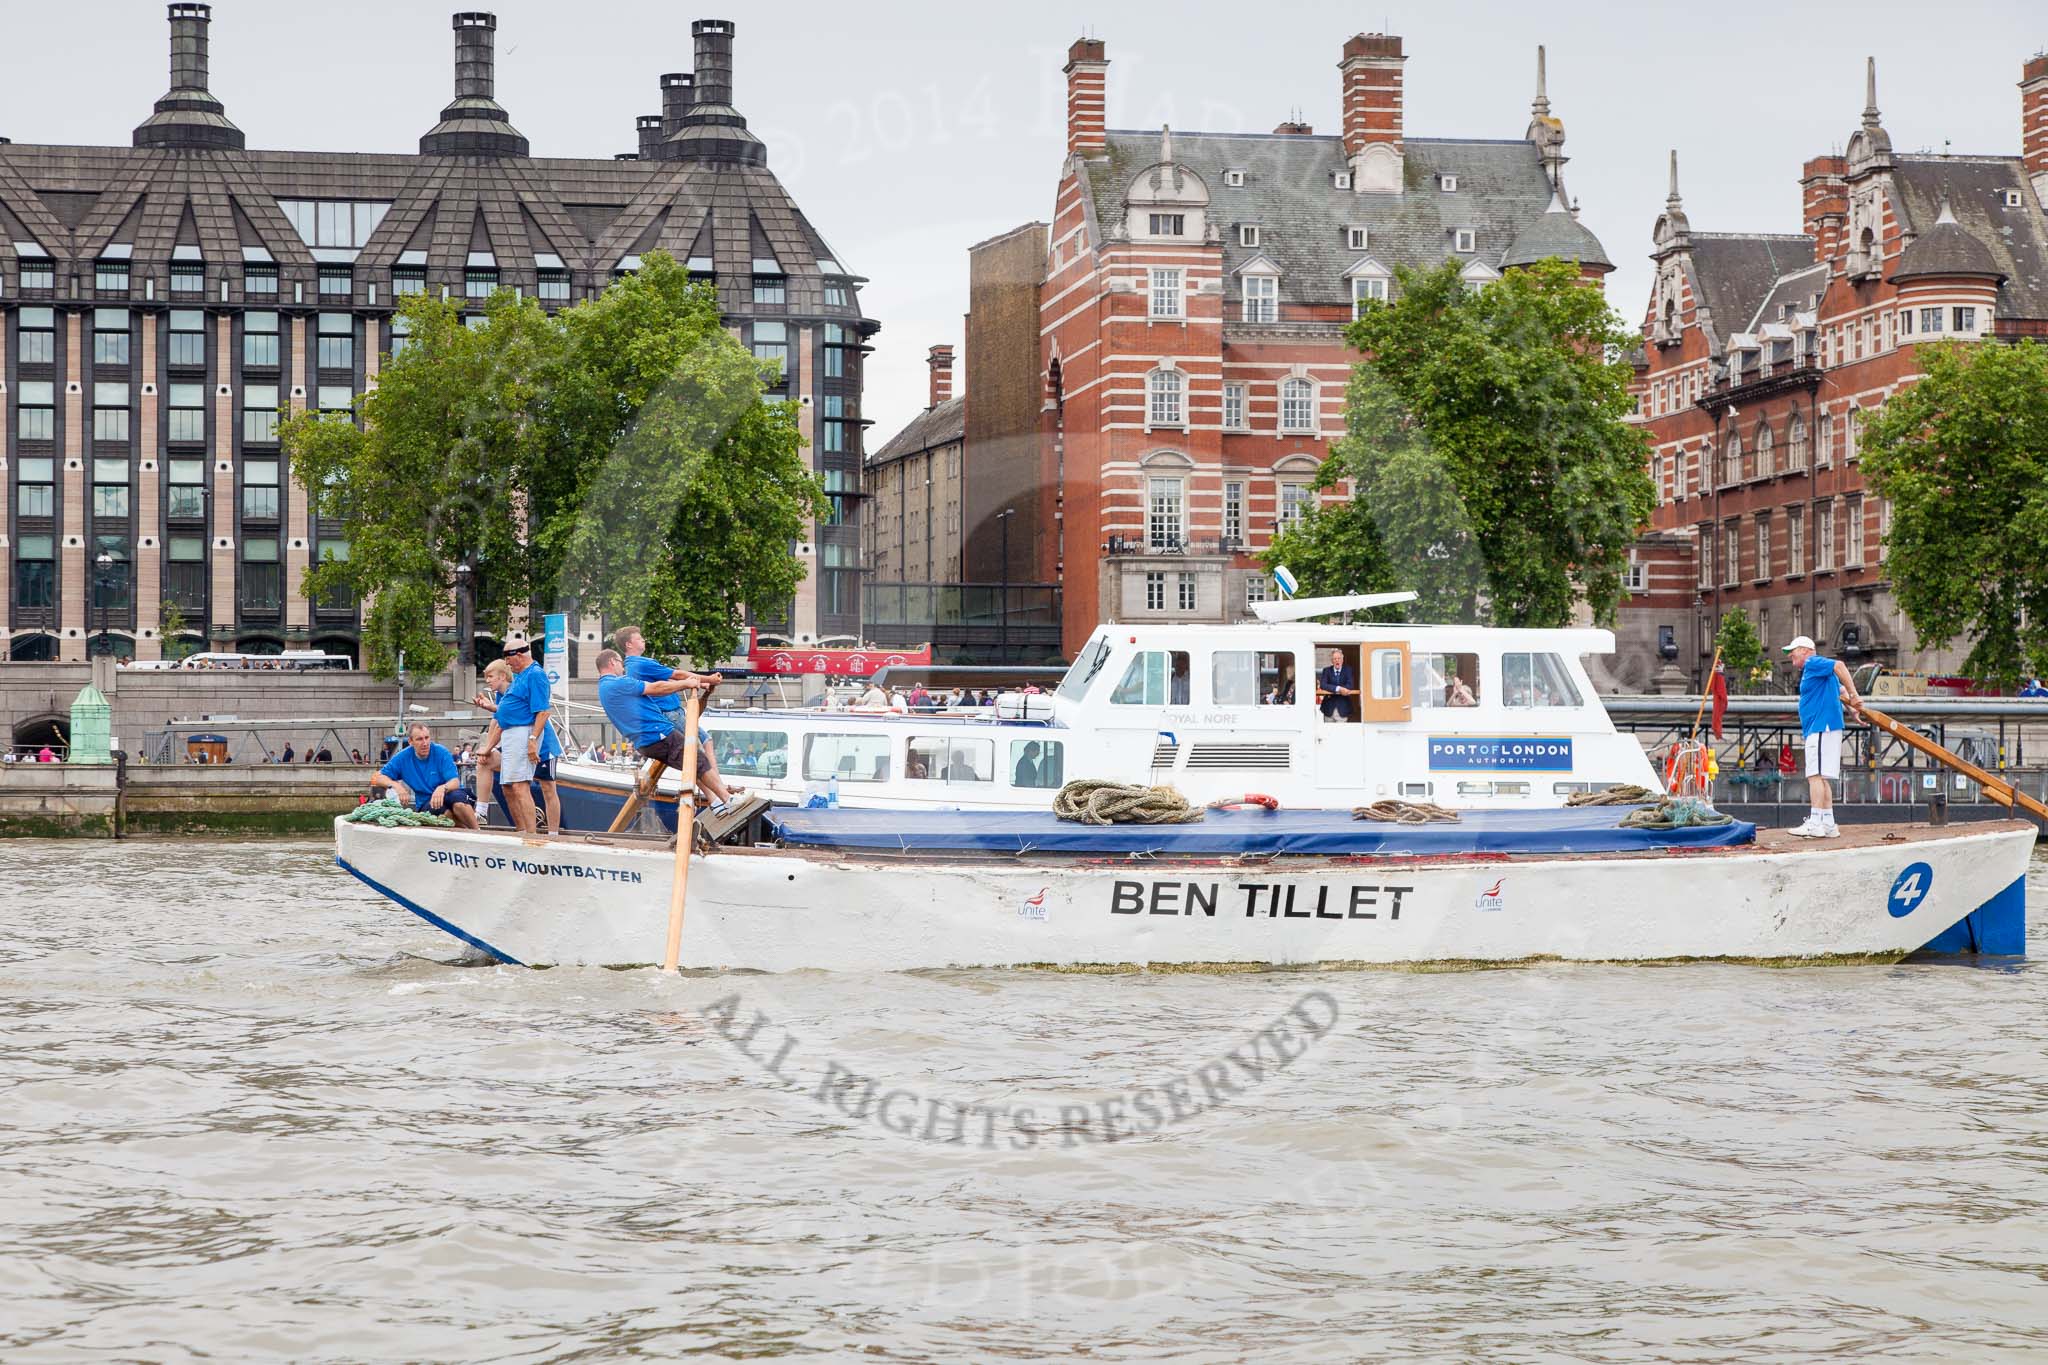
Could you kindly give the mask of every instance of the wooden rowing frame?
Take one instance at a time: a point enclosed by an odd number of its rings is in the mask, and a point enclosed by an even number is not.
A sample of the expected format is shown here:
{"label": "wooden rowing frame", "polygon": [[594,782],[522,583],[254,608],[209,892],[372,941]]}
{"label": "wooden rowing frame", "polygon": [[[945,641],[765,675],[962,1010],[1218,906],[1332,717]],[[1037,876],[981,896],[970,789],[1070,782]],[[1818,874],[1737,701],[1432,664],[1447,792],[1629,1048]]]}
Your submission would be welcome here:
{"label": "wooden rowing frame", "polygon": [[2018,790],[2014,784],[1963,759],[1946,748],[1887,715],[1866,705],[1860,708],[1860,715],[1876,728],[1941,764],[1977,782],[1988,797],[2009,809],[2023,810],[2039,819],[2048,820],[2048,806]]}

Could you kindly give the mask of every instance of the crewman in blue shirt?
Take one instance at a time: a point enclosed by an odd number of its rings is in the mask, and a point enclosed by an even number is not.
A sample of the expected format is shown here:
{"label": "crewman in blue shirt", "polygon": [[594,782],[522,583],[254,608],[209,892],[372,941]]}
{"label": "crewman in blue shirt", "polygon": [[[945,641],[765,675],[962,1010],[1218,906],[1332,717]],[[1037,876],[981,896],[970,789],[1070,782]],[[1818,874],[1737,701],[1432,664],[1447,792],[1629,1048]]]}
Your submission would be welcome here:
{"label": "crewman in blue shirt", "polygon": [[551,694],[545,671],[533,664],[529,642],[516,641],[506,647],[503,657],[513,674],[511,686],[499,697],[492,725],[479,751],[488,753],[495,747],[500,756],[499,785],[516,827],[528,834],[537,833],[537,820],[528,783],[536,777],[541,756],[542,732],[550,716]]}
{"label": "crewman in blue shirt", "polygon": [[1799,679],[1799,712],[1804,744],[1811,808],[1806,821],[1788,832],[1798,837],[1831,838],[1839,835],[1833,809],[1831,781],[1840,779],[1845,701],[1851,710],[1861,710],[1862,699],[1845,664],[1818,654],[1814,641],[1802,634],[1783,647]]}
{"label": "crewman in blue shirt", "polygon": [[[725,680],[717,673],[696,673],[672,668],[647,655],[644,634],[637,625],[624,625],[615,629],[613,635],[614,649],[621,654],[627,678],[645,682],[663,682],[681,678],[687,686],[699,686],[709,690]],[[722,790],[726,788],[707,735],[701,738],[699,761],[700,781],[707,773],[711,784]],[[683,721],[680,697],[676,691],[655,697],[655,704],[668,716],[671,726],[680,733]]]}
{"label": "crewman in blue shirt", "polygon": [[[668,679],[645,681],[626,676],[624,659],[617,650],[605,649],[596,656],[599,702],[611,723],[643,759],[657,760],[680,773],[686,751],[683,733],[674,729],[659,702],[663,698],[700,685],[682,674]],[[714,800],[713,813],[722,814],[728,810],[733,797],[714,769],[706,770],[699,759],[698,784]]]}
{"label": "crewman in blue shirt", "polygon": [[373,788],[389,789],[394,798],[416,811],[448,814],[462,829],[478,829],[474,795],[461,785],[456,765],[448,749],[433,740],[431,728],[424,722],[414,721],[408,728],[409,745],[399,749],[371,780]]}
{"label": "crewman in blue shirt", "polygon": [[[555,765],[563,752],[554,723],[550,722],[539,726],[541,739],[540,754],[529,789],[538,787],[539,799],[545,812],[548,832],[560,832],[562,828],[560,799]],[[483,671],[487,687],[474,696],[473,703],[495,716],[503,694],[511,689],[515,678],[511,666],[504,658],[491,661]],[[492,752],[482,754],[478,761],[479,774],[490,772],[499,766],[499,754]],[[479,775],[478,786],[485,799],[480,805],[480,819],[487,819],[489,788],[484,778]]]}

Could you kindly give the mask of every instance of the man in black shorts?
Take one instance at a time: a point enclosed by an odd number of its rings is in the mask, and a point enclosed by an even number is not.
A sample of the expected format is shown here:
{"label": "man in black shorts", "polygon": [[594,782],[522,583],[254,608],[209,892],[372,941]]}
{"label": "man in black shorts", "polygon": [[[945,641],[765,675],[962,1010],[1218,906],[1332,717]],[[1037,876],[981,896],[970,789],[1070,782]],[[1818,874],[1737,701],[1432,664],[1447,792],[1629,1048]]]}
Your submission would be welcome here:
{"label": "man in black shorts", "polygon": [[[626,675],[623,659],[616,650],[601,650],[596,658],[599,700],[609,720],[642,758],[659,761],[680,773],[687,748],[683,734],[672,727],[667,715],[654,699],[701,686],[695,679],[681,675],[665,680],[640,680]],[[719,776],[714,763],[703,761],[698,764],[698,785],[714,800],[713,813],[724,814],[730,807],[733,795]],[[701,758],[709,758],[709,739],[700,732]]]}

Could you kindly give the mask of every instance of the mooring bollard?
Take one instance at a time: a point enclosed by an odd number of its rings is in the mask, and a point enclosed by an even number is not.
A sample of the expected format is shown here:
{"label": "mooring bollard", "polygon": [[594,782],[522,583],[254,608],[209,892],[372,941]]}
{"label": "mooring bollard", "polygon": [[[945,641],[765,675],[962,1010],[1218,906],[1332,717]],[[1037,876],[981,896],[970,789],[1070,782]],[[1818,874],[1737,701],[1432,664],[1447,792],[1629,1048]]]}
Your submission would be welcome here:
{"label": "mooring bollard", "polygon": [[1931,826],[1945,826],[1948,822],[1948,796],[1947,791],[1938,787],[1928,793],[1926,800],[1928,820]]}

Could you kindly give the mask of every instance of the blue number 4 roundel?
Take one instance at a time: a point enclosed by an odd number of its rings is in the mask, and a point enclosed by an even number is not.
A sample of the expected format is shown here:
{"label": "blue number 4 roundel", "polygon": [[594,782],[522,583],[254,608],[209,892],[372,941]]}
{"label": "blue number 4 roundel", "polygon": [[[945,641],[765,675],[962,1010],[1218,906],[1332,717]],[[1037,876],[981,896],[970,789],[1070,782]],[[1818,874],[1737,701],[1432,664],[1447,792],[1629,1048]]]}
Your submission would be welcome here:
{"label": "blue number 4 roundel", "polygon": [[1892,885],[1888,902],[1890,916],[1897,918],[1905,917],[1918,908],[1930,891],[1932,882],[1932,870],[1926,862],[1916,862],[1904,869]]}

